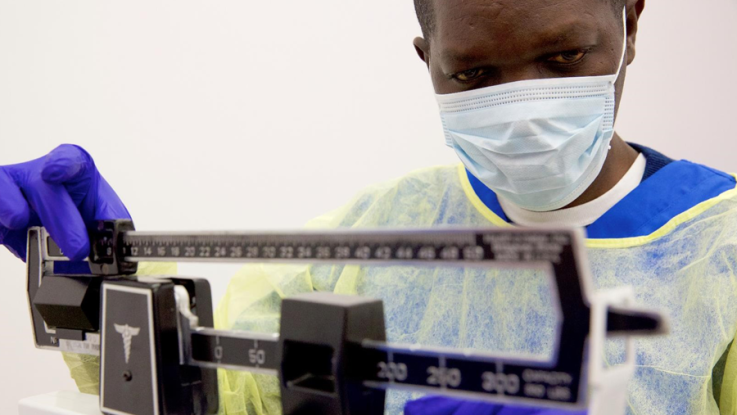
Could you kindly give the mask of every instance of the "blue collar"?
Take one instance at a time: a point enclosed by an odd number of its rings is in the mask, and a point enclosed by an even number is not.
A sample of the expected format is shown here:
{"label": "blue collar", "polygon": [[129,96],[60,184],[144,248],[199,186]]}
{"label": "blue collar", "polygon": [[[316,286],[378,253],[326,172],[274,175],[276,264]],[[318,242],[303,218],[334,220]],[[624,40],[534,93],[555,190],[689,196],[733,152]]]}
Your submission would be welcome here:
{"label": "blue collar", "polygon": [[[594,223],[586,228],[589,238],[598,239],[624,238],[646,236],[658,230],[676,216],[703,202],[734,188],[737,184],[733,176],[705,166],[685,161],[675,161],[647,147],[630,144],[647,158],[646,172],[640,185]],[[469,180],[476,194],[487,207],[506,222],[511,223],[501,207],[496,194],[467,171]]]}
{"label": "blue collar", "polygon": [[634,143],[627,143],[633,148],[640,153],[646,158],[646,169],[642,179],[643,182],[651,177],[661,169],[674,161],[674,160],[651,148]]}

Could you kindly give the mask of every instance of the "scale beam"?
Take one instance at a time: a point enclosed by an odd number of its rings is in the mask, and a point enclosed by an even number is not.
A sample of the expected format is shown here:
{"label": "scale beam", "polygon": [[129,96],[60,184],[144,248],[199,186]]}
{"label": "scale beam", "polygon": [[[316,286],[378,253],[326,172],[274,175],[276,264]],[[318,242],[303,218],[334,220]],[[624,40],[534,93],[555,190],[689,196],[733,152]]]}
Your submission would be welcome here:
{"label": "scale beam", "polygon": [[279,336],[275,334],[271,335],[265,334],[217,330],[202,328],[198,328],[191,334],[191,358],[189,363],[200,367],[217,368],[236,370],[243,370],[274,375],[278,375],[280,360],[278,354],[278,346]]}
{"label": "scale beam", "polygon": [[[218,408],[215,367],[279,375],[284,414],[375,415],[383,412],[383,390],[397,388],[490,401],[578,409],[602,403],[607,377],[599,358],[606,336],[626,336],[630,360],[633,355],[631,336],[665,334],[668,329],[664,315],[632,306],[632,292],[595,293],[587,265],[582,231],[567,229],[502,229],[340,230],[320,232],[238,232],[176,233],[135,231],[130,221],[100,221],[90,233],[91,251],[86,274],[58,271],[76,269],[67,260],[42,227],[29,230],[28,290],[37,347],[101,354],[103,407],[107,402],[119,412],[133,401],[149,408],[126,413],[211,413]],[[210,291],[208,281],[175,277],[155,278],[133,276],[140,261],[254,262],[354,264],[364,266],[436,266],[507,268],[532,268],[544,271],[553,285],[559,324],[553,354],[547,361],[529,357],[386,343],[382,302],[315,292],[282,300],[280,333],[264,334],[213,329]],[[133,336],[147,339],[150,364],[134,373],[127,369]],[[154,390],[150,400],[136,401],[147,390]],[[72,301],[55,300],[61,288]],[[627,376],[611,376],[618,388]]]}

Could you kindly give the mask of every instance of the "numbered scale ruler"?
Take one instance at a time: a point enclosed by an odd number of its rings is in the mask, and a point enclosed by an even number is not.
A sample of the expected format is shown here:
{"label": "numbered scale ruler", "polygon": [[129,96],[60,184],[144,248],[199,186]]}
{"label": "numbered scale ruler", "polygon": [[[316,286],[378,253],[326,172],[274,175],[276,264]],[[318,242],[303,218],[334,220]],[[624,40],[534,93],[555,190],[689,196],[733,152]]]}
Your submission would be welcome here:
{"label": "numbered scale ruler", "polygon": [[174,260],[211,261],[274,261],[279,262],[299,260],[306,262],[355,262],[366,264],[381,262],[390,263],[424,261],[474,262],[478,261],[559,263],[572,249],[571,232],[514,232],[458,230],[439,230],[435,231],[401,231],[347,232],[283,234],[214,233],[192,234],[151,233],[131,231],[122,235],[122,256],[125,261],[170,261]]}
{"label": "numbered scale ruler", "polygon": [[[585,265],[583,234],[575,230],[503,229],[456,229],[347,231],[284,233],[161,233],[113,230],[113,224],[101,223],[97,233],[92,234],[91,264],[115,264],[122,270],[125,264],[144,261],[267,262],[342,263],[368,265],[402,265],[512,267],[545,269],[555,282],[560,318],[554,355],[550,361],[529,360],[523,357],[490,355],[481,353],[388,344],[369,339],[353,343],[346,350],[348,365],[345,376],[370,388],[401,388],[499,401],[525,401],[534,405],[549,404],[580,408],[586,405],[587,340],[591,330],[591,280]],[[278,374],[282,370],[278,336],[192,327],[189,364]],[[628,310],[621,312],[608,309],[606,332],[622,334],[655,334],[664,332],[663,317],[657,313]],[[46,259],[62,259],[61,253],[49,246]],[[315,348],[315,361],[325,360],[321,348]],[[327,369],[324,376],[331,377]]]}
{"label": "numbered scale ruler", "polygon": [[544,400],[571,403],[576,401],[578,383],[571,374],[560,371],[531,367],[526,364],[506,364],[501,361],[476,353],[461,354],[456,350],[447,350],[364,342],[361,346],[355,348],[355,360],[367,362],[364,371],[355,374],[357,378],[363,379],[365,386],[379,388],[401,388],[422,389],[426,392],[436,392],[441,389],[447,394],[464,396],[470,394],[483,397],[491,395],[505,396],[528,400]]}
{"label": "numbered scale ruler", "polygon": [[[414,264],[491,266],[510,265],[548,268],[558,284],[564,321],[558,342],[564,353],[557,356],[557,362],[512,361],[485,355],[455,351],[383,344],[369,341],[352,345],[348,359],[351,363],[348,376],[370,388],[407,388],[480,398],[505,396],[525,400],[574,404],[579,402],[585,338],[588,332],[589,312],[585,303],[577,261],[579,234],[571,231],[436,230],[432,231],[393,231],[280,234],[167,234],[128,232],[121,237],[122,257],[127,261],[182,261],[327,262],[356,263],[368,265]],[[277,374],[281,357],[276,355],[278,338],[271,336],[200,329],[192,334],[192,364],[250,370]]]}
{"label": "numbered scale ruler", "polygon": [[[363,342],[349,345],[347,361],[352,362],[347,372],[348,380],[363,383],[366,387],[381,389],[396,388],[498,401],[500,397],[509,397],[516,400],[575,404],[578,393],[578,376],[564,371],[542,367],[531,367],[527,364],[506,364],[490,356],[479,353],[460,353],[456,350],[389,344],[367,340]],[[278,354],[278,335],[266,335],[254,333],[237,333],[205,329],[201,329],[192,334],[192,358],[190,364],[206,367],[250,371],[260,373],[278,375],[281,358]],[[315,348],[313,359],[329,361],[330,356],[320,356],[320,348]]]}

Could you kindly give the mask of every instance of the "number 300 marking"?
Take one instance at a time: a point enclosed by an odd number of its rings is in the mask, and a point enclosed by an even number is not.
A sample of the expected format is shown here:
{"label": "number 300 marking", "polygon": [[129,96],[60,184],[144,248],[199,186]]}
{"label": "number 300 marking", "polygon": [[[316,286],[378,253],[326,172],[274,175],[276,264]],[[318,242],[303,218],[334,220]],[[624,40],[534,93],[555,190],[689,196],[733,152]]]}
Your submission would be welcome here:
{"label": "number 300 marking", "polygon": [[485,372],[482,376],[482,388],[488,392],[494,392],[502,394],[510,394],[514,395],[518,393],[520,389],[520,380],[518,376],[514,374],[509,375],[502,373],[497,374],[489,372]]}

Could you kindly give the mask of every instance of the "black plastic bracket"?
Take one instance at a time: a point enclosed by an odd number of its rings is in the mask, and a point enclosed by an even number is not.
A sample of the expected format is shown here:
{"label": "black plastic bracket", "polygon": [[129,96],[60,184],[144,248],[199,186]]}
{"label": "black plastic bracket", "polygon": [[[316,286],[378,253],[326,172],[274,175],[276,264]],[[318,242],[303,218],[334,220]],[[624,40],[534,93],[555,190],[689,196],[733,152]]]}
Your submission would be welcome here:
{"label": "black plastic bracket", "polygon": [[[385,341],[385,327],[382,301],[352,296],[342,296],[329,293],[310,293],[284,299],[282,303],[279,350],[282,357],[281,370],[281,387],[283,411],[284,415],[376,415],[384,413],[385,390],[365,388],[361,382],[352,381],[346,376],[351,345],[367,340]],[[351,360],[350,365],[358,363]]]}
{"label": "black plastic bracket", "polygon": [[118,247],[122,245],[121,240],[123,232],[136,230],[131,220],[116,220],[114,221],[98,221],[95,227],[89,230],[91,243],[89,260],[90,262],[90,270],[93,275],[98,275],[102,276],[111,275],[129,275],[137,272],[137,263],[131,263],[122,261]]}
{"label": "black plastic bracket", "polygon": [[[217,377],[215,370],[180,364],[178,329],[178,311],[176,305],[174,279],[143,279],[135,280],[105,281],[102,286],[102,306],[100,407],[103,413],[113,415],[124,413],[140,415],[213,414],[218,410]],[[179,280],[193,292],[199,288],[198,296],[204,302],[198,306],[198,316],[205,323],[212,323],[212,308],[207,308],[209,297],[209,283],[205,280]]]}

